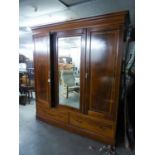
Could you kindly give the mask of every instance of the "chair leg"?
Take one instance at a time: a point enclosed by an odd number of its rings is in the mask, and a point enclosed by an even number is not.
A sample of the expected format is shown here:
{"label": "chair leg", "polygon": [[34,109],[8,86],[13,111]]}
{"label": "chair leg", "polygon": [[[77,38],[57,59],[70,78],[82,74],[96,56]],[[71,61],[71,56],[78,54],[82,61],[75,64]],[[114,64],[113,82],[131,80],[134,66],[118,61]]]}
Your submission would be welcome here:
{"label": "chair leg", "polygon": [[68,98],[68,92],[69,94],[68,90],[68,86],[67,85],[66,92],[66,98]]}
{"label": "chair leg", "polygon": [[30,105],[30,92],[29,91],[27,92],[28,96],[28,101]]}
{"label": "chair leg", "polygon": [[30,92],[30,97],[32,100],[33,97],[31,89]]}
{"label": "chair leg", "polygon": [[27,101],[30,105],[30,91],[28,89],[26,92],[27,100]]}

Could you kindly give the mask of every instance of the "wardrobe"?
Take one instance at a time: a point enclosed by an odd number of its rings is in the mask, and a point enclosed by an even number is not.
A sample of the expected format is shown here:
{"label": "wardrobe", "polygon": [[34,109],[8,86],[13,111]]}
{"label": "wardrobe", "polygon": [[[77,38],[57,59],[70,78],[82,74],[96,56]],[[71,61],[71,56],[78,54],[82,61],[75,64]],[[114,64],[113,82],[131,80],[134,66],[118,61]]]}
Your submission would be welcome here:
{"label": "wardrobe", "polygon": [[113,145],[116,141],[117,114],[119,102],[120,94],[121,71],[123,52],[123,44],[126,28],[129,23],[129,16],[128,11],[118,12],[104,15],[69,21],[53,24],[35,27],[32,27],[34,44],[34,57],[35,79],[36,101],[36,117],[40,120],[78,134],[100,141],[104,143]]}

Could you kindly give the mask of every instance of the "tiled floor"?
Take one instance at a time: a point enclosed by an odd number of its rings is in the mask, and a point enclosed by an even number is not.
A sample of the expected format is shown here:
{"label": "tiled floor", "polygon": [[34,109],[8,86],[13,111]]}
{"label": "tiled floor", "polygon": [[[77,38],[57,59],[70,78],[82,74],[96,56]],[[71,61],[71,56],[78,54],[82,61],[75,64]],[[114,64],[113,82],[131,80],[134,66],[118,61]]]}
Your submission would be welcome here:
{"label": "tiled floor", "polygon": [[[71,133],[68,132],[62,129],[47,124],[38,120],[36,120],[35,115],[35,102],[31,102],[31,104],[21,105],[19,105],[20,135],[19,134],[20,140],[19,138],[20,143],[19,146],[20,150],[20,155],[104,155],[106,154],[102,152],[98,152],[99,148],[103,146],[103,144],[84,137]],[[131,152],[131,151],[119,146],[116,150],[117,150],[118,155],[134,155],[134,152]],[[96,149],[90,151],[89,147],[92,146]]]}

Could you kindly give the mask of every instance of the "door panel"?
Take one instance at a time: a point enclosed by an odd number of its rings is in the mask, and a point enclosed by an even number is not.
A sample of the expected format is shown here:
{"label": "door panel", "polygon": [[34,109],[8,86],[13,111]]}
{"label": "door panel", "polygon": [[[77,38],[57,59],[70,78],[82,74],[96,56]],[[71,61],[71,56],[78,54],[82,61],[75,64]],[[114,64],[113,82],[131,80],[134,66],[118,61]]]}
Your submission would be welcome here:
{"label": "door panel", "polygon": [[90,29],[88,30],[89,42],[89,68],[88,72],[89,76],[89,85],[90,83],[89,90],[89,111],[92,111],[100,113],[110,118],[114,114],[110,113],[112,112],[113,105],[116,104],[115,97],[115,74],[116,66],[117,46],[117,40],[119,36],[118,34],[119,34],[117,30],[103,31],[99,29],[95,29],[94,31]]}
{"label": "door panel", "polygon": [[53,76],[55,83],[54,82],[55,101],[55,105],[60,108],[66,108],[76,110],[83,112],[84,107],[83,109],[84,104],[83,99],[84,101],[84,83],[85,77],[84,79],[85,65],[85,45],[86,33],[85,29],[80,29],[76,30],[73,30],[56,32],[56,39],[55,47],[56,45],[55,51],[53,55],[54,63],[54,69],[53,67],[54,72]]}
{"label": "door panel", "polygon": [[35,59],[34,66],[35,64],[35,78],[36,84],[35,82],[36,90],[36,97],[37,101],[41,102],[45,102],[45,103],[49,104],[49,91],[50,89],[48,81],[49,75],[49,37],[47,36],[43,36],[45,37],[34,38],[35,47],[35,51],[34,55]]}
{"label": "door panel", "polygon": [[81,128],[90,131],[97,133],[101,135],[106,135],[108,137],[113,137],[114,135],[114,124],[110,122],[111,123],[107,122],[109,123],[103,121],[103,120],[98,119],[84,115],[80,114],[71,113],[70,116],[70,124]]}

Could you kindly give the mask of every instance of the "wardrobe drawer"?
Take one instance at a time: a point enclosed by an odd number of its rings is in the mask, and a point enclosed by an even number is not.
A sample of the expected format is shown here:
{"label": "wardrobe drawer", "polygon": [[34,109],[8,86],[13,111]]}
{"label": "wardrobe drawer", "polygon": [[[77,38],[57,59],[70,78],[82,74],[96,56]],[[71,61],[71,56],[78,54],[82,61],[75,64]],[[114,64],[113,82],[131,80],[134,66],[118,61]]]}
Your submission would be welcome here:
{"label": "wardrobe drawer", "polygon": [[103,135],[110,137],[113,137],[114,135],[114,126],[111,122],[111,125],[110,123],[106,123],[101,120],[92,118],[88,116],[77,114],[75,114],[71,113],[70,116],[70,120],[69,118],[70,122],[69,123],[74,126],[84,129],[88,130],[89,131],[94,132],[98,134]]}
{"label": "wardrobe drawer", "polygon": [[37,115],[47,117],[49,119],[59,121],[64,123],[68,123],[68,113],[66,112],[60,111],[56,109],[49,109],[51,108],[47,109],[41,109],[38,105],[37,107]]}

